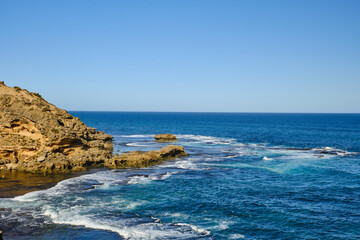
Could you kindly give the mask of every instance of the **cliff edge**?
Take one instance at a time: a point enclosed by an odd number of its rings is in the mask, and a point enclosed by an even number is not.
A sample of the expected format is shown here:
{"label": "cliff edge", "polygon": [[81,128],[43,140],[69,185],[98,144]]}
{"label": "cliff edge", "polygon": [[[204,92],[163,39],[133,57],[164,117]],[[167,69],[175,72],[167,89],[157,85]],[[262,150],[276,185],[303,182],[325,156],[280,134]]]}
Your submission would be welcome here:
{"label": "cliff edge", "polygon": [[64,110],[60,109],[44,100],[39,94],[30,92],[24,89],[17,87],[12,88],[7,86],[2,82],[0,82],[0,170],[15,170],[31,172],[52,172],[57,171],[80,170],[92,165],[97,165],[102,164],[112,158],[113,145],[112,142],[112,136],[88,127],[76,117],[74,117]]}

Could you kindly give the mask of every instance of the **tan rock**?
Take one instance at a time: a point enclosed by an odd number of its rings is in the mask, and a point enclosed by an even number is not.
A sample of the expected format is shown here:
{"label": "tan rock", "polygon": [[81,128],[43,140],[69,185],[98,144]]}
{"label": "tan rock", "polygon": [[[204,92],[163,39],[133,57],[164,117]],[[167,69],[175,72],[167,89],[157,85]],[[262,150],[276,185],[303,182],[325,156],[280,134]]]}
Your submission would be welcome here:
{"label": "tan rock", "polygon": [[78,118],[74,117],[64,110],[60,109],[44,100],[39,94],[30,92],[24,89],[17,87],[11,88],[0,82],[0,170],[14,170],[34,172],[52,172],[74,170],[81,170],[88,166],[101,164],[111,159],[113,149],[112,140],[112,136],[88,127],[82,122]]}
{"label": "tan rock", "polygon": [[158,164],[166,160],[172,159],[183,156],[187,156],[187,154],[182,146],[174,145],[169,145],[159,150],[146,152],[136,151],[129,152],[120,154],[121,155],[115,155],[110,161],[106,163],[106,166],[113,168],[140,167],[145,167],[153,165]]}
{"label": "tan rock", "polygon": [[164,142],[173,141],[178,141],[175,135],[171,134],[157,134],[159,135],[155,135],[154,137],[156,141]]}

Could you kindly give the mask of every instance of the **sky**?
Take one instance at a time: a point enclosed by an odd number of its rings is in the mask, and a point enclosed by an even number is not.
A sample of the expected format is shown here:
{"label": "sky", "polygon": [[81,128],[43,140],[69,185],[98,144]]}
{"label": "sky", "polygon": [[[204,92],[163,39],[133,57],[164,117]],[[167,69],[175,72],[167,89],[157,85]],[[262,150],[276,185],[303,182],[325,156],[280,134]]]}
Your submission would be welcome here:
{"label": "sky", "polygon": [[184,112],[282,112],[337,113],[360,113],[360,1],[356,0],[271,0],[130,0],[68,0],[56,1],[0,0],[0,80],[9,86],[18,86],[41,94],[45,99],[59,107],[71,111],[161,111]]}

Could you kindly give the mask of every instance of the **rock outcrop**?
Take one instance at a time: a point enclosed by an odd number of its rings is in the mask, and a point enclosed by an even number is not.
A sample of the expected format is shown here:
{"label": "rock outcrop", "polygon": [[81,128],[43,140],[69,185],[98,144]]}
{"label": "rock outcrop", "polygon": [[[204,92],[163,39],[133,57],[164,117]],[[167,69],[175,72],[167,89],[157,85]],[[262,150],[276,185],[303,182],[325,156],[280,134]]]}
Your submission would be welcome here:
{"label": "rock outcrop", "polygon": [[171,134],[157,134],[159,135],[155,135],[154,137],[156,141],[162,142],[177,141],[178,141],[175,135]]}
{"label": "rock outcrop", "polygon": [[106,165],[111,168],[115,168],[138,167],[145,167],[161,163],[165,160],[168,160],[183,156],[187,156],[187,154],[182,146],[176,145],[169,145],[159,150],[146,152],[136,151],[129,152],[120,154],[121,155],[115,155]]}
{"label": "rock outcrop", "polygon": [[112,136],[88,127],[82,122],[78,118],[74,117],[64,110],[58,108],[44,100],[39,94],[30,92],[24,89],[18,87],[10,88],[0,81],[0,170],[15,170],[31,172],[50,172],[74,170],[80,170],[92,165],[102,164],[112,158],[113,145],[112,142]]}

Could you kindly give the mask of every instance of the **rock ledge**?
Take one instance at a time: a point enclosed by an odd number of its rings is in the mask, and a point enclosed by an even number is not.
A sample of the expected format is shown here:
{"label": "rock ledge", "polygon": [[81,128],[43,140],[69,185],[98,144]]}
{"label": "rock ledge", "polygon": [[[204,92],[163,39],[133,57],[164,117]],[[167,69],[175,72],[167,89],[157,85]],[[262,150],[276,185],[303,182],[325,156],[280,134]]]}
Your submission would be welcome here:
{"label": "rock ledge", "polygon": [[121,155],[116,155],[105,165],[111,168],[116,168],[137,167],[147,167],[153,165],[158,164],[166,160],[168,160],[183,156],[189,155],[185,152],[184,147],[177,145],[169,145],[159,150],[146,152],[136,151],[129,152],[120,154]]}
{"label": "rock ledge", "polygon": [[159,135],[155,135],[154,137],[156,141],[162,142],[177,141],[178,141],[175,135],[171,134],[157,134]]}

